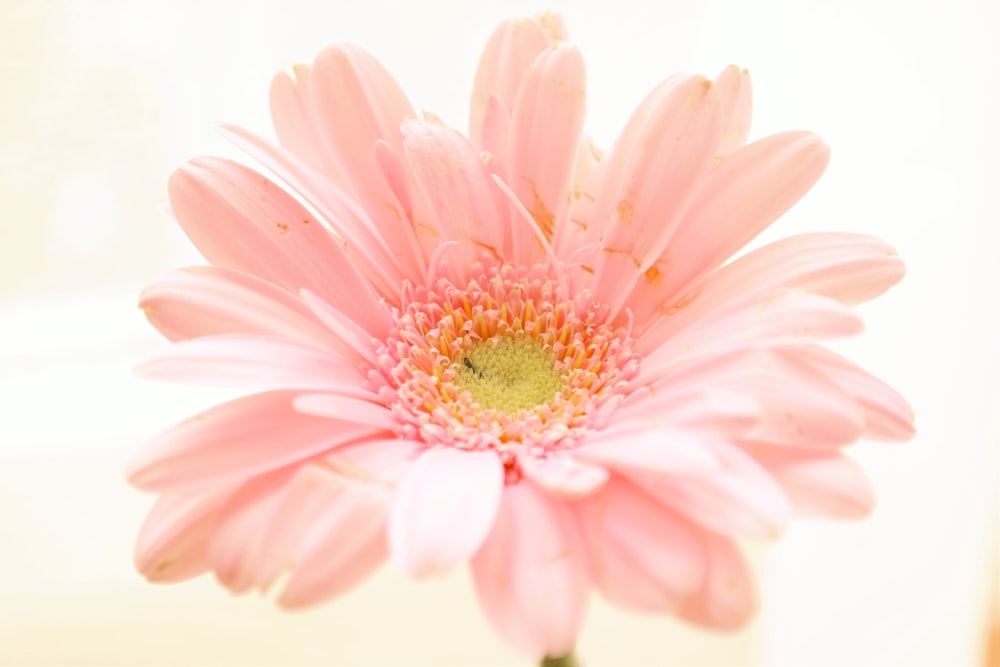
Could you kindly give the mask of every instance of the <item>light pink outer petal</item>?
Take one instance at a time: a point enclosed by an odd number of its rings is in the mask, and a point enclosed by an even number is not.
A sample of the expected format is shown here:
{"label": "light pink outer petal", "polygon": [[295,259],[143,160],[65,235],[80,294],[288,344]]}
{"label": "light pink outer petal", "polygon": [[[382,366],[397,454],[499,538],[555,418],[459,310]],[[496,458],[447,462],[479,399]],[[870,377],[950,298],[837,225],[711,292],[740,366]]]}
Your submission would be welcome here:
{"label": "light pink outer petal", "polygon": [[864,426],[863,437],[882,441],[899,442],[911,439],[915,434],[913,409],[901,395],[888,385],[852,363],[836,354],[818,346],[798,346],[786,351],[790,356],[807,364],[828,377],[845,391],[854,397],[864,414]]}
{"label": "light pink outer petal", "polygon": [[[283,570],[290,572],[289,585],[280,599],[285,607],[329,598],[347,590],[367,577],[386,557],[385,522],[391,497],[390,489],[344,478],[318,465],[307,465],[300,469],[285,488],[264,532],[255,570],[256,584],[261,590],[269,587]],[[370,546],[372,541],[382,546],[378,552]]]}
{"label": "light pink outer petal", "polygon": [[493,530],[472,562],[472,573],[481,605],[501,636],[518,649],[535,657],[565,655],[573,648],[586,610],[589,581],[585,547],[576,518],[565,502],[548,496],[528,481],[522,482],[505,488]]}
{"label": "light pink outer petal", "polygon": [[477,551],[492,528],[504,485],[503,465],[494,451],[467,451],[449,448],[427,450],[416,460],[411,471],[400,485],[395,497],[389,523],[389,544],[394,562],[407,573],[417,576],[443,573],[468,560]]}
{"label": "light pink outer petal", "polygon": [[559,16],[554,14],[547,14],[532,18],[511,19],[500,24],[487,42],[477,68],[470,105],[469,137],[475,146],[484,148],[482,140],[483,119],[489,99],[494,96],[506,109],[512,109],[520,85],[525,73],[539,53],[566,38],[565,29]]}
{"label": "light pink outer petal", "polygon": [[294,199],[262,175],[234,162],[216,158],[199,158],[181,167],[171,176],[168,189],[172,206],[183,229],[198,249],[212,264],[250,273],[296,293],[301,289],[309,289],[346,314],[375,337],[384,337],[391,323],[388,310],[381,304],[372,288],[346,255],[337,240]]}
{"label": "light pink outer petal", "polygon": [[[320,503],[315,518],[299,517],[300,535],[294,554],[296,566],[291,573],[279,601],[282,606],[296,608],[315,604],[340,594],[362,580],[388,558],[387,523],[392,491],[411,466],[421,446],[416,443],[394,439],[374,441],[338,448],[322,459],[327,473],[315,481],[324,487],[323,495],[330,495],[328,502]],[[297,504],[289,500],[288,511],[296,513]],[[280,522],[275,519],[275,530],[281,530]]]}
{"label": "light pink outer petal", "polygon": [[677,614],[683,619],[696,624],[722,630],[735,630],[745,624],[756,612],[758,603],[757,593],[752,574],[743,556],[731,540],[709,533],[704,533],[707,562],[707,575],[703,589],[686,602]]}
{"label": "light pink outer petal", "polygon": [[[678,369],[663,384],[681,383],[692,388],[700,387],[708,394],[720,392],[741,397],[757,405],[757,421],[739,433],[739,437],[756,441],[816,448],[839,447],[853,442],[862,434],[865,418],[863,411],[851,395],[822,373],[811,367],[784,348],[750,348],[707,358],[699,363]],[[735,435],[719,430],[719,435]]]}
{"label": "light pink outer petal", "polygon": [[207,555],[207,541],[219,511],[232,493],[232,489],[224,489],[191,493],[172,494],[161,496],[154,505],[141,528],[135,547],[134,558],[136,569],[151,582],[162,583],[174,583],[195,577],[207,571],[210,567]]}
{"label": "light pink outer petal", "polygon": [[870,481],[854,462],[840,454],[832,452],[812,452],[783,448],[750,446],[748,451],[759,462],[766,467],[769,473],[783,487],[797,513],[806,516],[851,519],[863,518],[869,515],[873,509],[876,501],[874,489]]}
{"label": "light pink outer petal", "polygon": [[631,116],[611,149],[601,157],[591,178],[572,203],[568,217],[569,224],[558,228],[554,245],[560,257],[565,259],[573,256],[582,249],[595,248],[599,244],[607,222],[614,213],[618,201],[617,194],[646,122],[654,110],[658,108],[674,89],[689,80],[688,76],[678,74],[667,79],[650,92]]}
{"label": "light pink outer petal", "polygon": [[645,352],[652,351],[697,321],[728,312],[736,305],[752,302],[768,302],[793,289],[830,298],[849,305],[861,303],[877,296],[899,281],[904,273],[904,266],[892,248],[880,240],[865,235],[844,233],[812,233],[788,237],[757,249],[725,266],[692,290],[678,304],[667,304],[659,311],[664,314],[640,335],[639,348]]}
{"label": "light pink outer petal", "polygon": [[265,530],[280,503],[285,488],[294,472],[293,468],[286,468],[250,480],[231,496],[220,511],[207,544],[208,557],[219,582],[234,592],[242,593],[256,586],[260,562],[259,555],[264,544]]}
{"label": "light pink outer petal", "polygon": [[[415,280],[422,276],[423,259],[422,252],[413,239],[414,231],[410,228],[409,221],[394,203],[387,200],[384,205],[388,211],[396,211],[400,217],[400,228],[397,233],[384,233],[377,228],[367,212],[348,193],[313,166],[281,147],[244,129],[233,126],[223,126],[219,129],[225,137],[276,174],[285,184],[316,209],[323,222],[340,235],[345,252],[381,295],[394,304],[398,303],[398,286],[405,279]],[[378,148],[372,147],[378,157]]]}
{"label": "light pink outer petal", "polygon": [[617,312],[638,280],[655,283],[661,279],[656,269],[647,273],[673,235],[690,203],[697,184],[709,170],[718,145],[720,128],[719,95],[712,81],[696,76],[688,79],[671,90],[649,114],[622,175],[620,187],[614,191],[605,190],[595,201],[594,211],[609,211],[609,220],[595,219],[594,224],[605,226],[594,268],[594,298],[609,304],[613,313]]}
{"label": "light pink outer petal", "polygon": [[787,496],[763,467],[738,448],[721,443],[704,443],[719,462],[718,468],[710,472],[684,475],[658,475],[640,471],[621,471],[626,476],[670,508],[709,530],[733,536],[774,539],[782,533],[790,517],[790,508]]}
{"label": "light pink outer petal", "polygon": [[497,258],[501,257],[507,220],[507,208],[481,158],[470,143],[456,131],[446,127],[426,122],[411,122],[404,124],[405,152],[415,174],[416,180],[429,206],[434,224],[443,239],[457,241],[458,245],[451,255],[463,280],[470,266],[485,250]]}
{"label": "light pink outer petal", "polygon": [[749,72],[734,65],[730,65],[720,73],[716,80],[716,84],[719,90],[722,106],[722,132],[718,152],[720,156],[725,157],[744,146],[750,131],[752,108],[752,88]]}
{"label": "light pink outer petal", "polygon": [[595,465],[599,465],[623,472],[652,473],[667,475],[699,473],[710,474],[721,467],[717,459],[700,441],[699,434],[663,427],[656,430],[644,429],[633,424],[626,423],[608,428],[592,437],[572,453],[573,459]]}
{"label": "light pink outer petal", "polygon": [[[583,58],[578,48],[569,44],[562,44],[550,50],[543,51],[527,71],[516,98],[511,115],[509,165],[506,179],[513,191],[528,210],[547,239],[553,239],[557,223],[562,219],[568,206],[571,175],[585,115],[586,77]],[[520,244],[515,242],[510,248]]]}
{"label": "light pink outer petal", "polygon": [[273,78],[270,89],[270,111],[276,134],[282,146],[322,171],[325,179],[340,183],[343,177],[340,166],[326,150],[325,146],[318,138],[321,119],[317,118],[312,105],[312,69],[309,65],[299,64],[293,67],[293,76],[281,71]]}
{"label": "light pink outer petal", "polygon": [[859,316],[849,307],[826,297],[796,291],[792,291],[767,300],[749,297],[744,301],[723,305],[715,312],[706,312],[701,319],[689,322],[687,327],[676,332],[646,355],[639,375],[632,381],[635,386],[657,381],[693,364],[734,351],[844,337],[860,334],[863,330],[863,324]]}
{"label": "light pink outer petal", "polygon": [[322,453],[337,446],[364,438],[371,438],[387,432],[385,423],[361,423],[347,419],[339,420],[304,415],[293,409],[294,391],[273,391],[244,397],[216,406],[177,425],[154,439],[131,464],[128,471],[129,480],[139,488],[152,491],[176,491],[237,482]]}
{"label": "light pink outer petal", "polygon": [[701,590],[706,577],[706,556],[701,531],[628,482],[616,477],[612,479],[601,493],[580,503],[577,507],[587,539],[594,582],[601,592],[610,602],[633,611],[664,614],[675,612],[684,600]]}
{"label": "light pink outer petal", "polygon": [[592,494],[603,486],[609,477],[608,471],[602,467],[579,462],[567,454],[556,453],[543,460],[527,455],[520,457],[518,461],[524,475],[549,492],[569,498],[580,497]]}
{"label": "light pink outer petal", "polygon": [[141,377],[170,380],[250,387],[258,390],[277,389],[300,389],[329,391],[361,399],[376,400],[376,396],[362,386],[365,376],[353,361],[314,348],[267,337],[239,335],[225,335],[204,337],[180,342],[144,361],[135,370]]}
{"label": "light pink outer petal", "polygon": [[751,143],[720,162],[708,174],[666,248],[652,266],[658,273],[658,279],[639,282],[628,300],[628,306],[634,310],[637,324],[644,325],[665,305],[687,292],[695,280],[709,271],[714,270],[790,208],[813,186],[825,169],[829,159],[829,150],[820,139],[806,132],[785,132]]}
{"label": "light pink outer petal", "polygon": [[288,292],[251,275],[222,268],[204,266],[171,271],[149,284],[140,295],[139,304],[148,319],[164,336],[173,341],[222,334],[256,334],[335,351],[344,350],[343,345],[317,319],[303,302]]}

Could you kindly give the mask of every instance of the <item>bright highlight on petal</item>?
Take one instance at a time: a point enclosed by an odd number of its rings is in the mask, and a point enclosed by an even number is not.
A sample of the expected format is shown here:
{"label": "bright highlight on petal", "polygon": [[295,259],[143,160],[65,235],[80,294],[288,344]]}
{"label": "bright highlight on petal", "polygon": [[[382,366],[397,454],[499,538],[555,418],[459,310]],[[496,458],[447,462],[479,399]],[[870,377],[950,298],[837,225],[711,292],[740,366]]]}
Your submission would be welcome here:
{"label": "bright highlight on petal", "polygon": [[877,296],[903,278],[904,266],[890,246],[872,237],[845,233],[805,233],[732,257],[808,192],[828,165],[829,149],[810,132],[786,132],[750,141],[752,87],[748,72],[731,65],[715,78],[675,75],[652,90],[606,152],[594,147],[583,131],[587,88],[584,59],[555,14],[504,22],[489,39],[473,83],[468,136],[415,109],[383,66],[357,46],[335,46],[274,79],[269,98],[278,141],[230,126],[223,133],[278,177],[280,184],[238,162],[200,157],[181,166],[169,180],[170,211],[210,265],[173,271],[144,289],[139,302],[151,323],[175,344],[139,367],[147,377],[238,385],[257,392],[215,407],[165,432],[136,457],[127,474],[135,486],[160,495],[137,540],[135,566],[152,582],[175,582],[209,572],[232,591],[270,591],[288,609],[318,604],[354,588],[386,561],[418,578],[469,564],[482,609],[506,642],[535,657],[565,655],[576,645],[592,587],[613,604],[642,613],[672,614],[698,625],[731,630],[746,622],[758,605],[752,574],[740,552],[739,538],[777,538],[795,515],[855,519],[872,512],[875,491],[843,449],[860,438],[898,442],[913,436],[913,412],[894,389],[822,346],[823,341],[862,332],[855,305]]}

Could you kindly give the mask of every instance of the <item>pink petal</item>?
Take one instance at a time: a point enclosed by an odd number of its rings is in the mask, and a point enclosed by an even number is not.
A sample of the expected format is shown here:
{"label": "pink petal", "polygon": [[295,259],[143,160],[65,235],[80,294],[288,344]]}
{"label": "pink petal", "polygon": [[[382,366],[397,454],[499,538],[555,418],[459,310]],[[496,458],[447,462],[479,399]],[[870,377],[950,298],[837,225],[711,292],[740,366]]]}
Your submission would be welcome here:
{"label": "pink petal", "polygon": [[704,532],[707,561],[707,577],[702,590],[687,601],[677,614],[682,618],[696,624],[722,630],[735,630],[745,624],[756,612],[758,601],[752,574],[745,560],[735,545],[729,539]]}
{"label": "pink petal", "polygon": [[173,173],[169,185],[171,203],[185,232],[206,258],[213,264],[250,273],[294,292],[304,288],[315,292],[375,336],[383,337],[391,322],[385,309],[372,306],[378,300],[369,283],[360,275],[335,238],[324,228],[293,198],[263,176],[237,163],[215,158],[203,158],[189,162]]}
{"label": "pink petal", "polygon": [[422,253],[413,240],[414,233],[403,213],[390,204],[399,214],[399,233],[385,233],[380,231],[364,209],[344,190],[314,167],[292,153],[244,129],[233,126],[221,126],[223,135],[274,173],[305,201],[309,202],[321,216],[322,222],[331,227],[344,239],[344,251],[380,294],[392,303],[398,302],[398,285],[405,279],[415,280],[421,275]]}
{"label": "pink petal", "polygon": [[146,287],[140,296],[139,303],[150,322],[169,339],[175,341],[220,334],[254,334],[269,336],[319,348],[340,351],[344,346],[319,323],[306,305],[294,295],[254,276],[218,267],[193,267],[167,273]]}
{"label": "pink petal", "polygon": [[389,524],[389,545],[394,560],[401,569],[414,576],[423,576],[445,572],[472,557],[482,544],[493,524],[504,483],[503,467],[496,453],[491,451],[467,451],[449,448],[427,450],[416,460],[411,471],[400,485],[395,499]]}
{"label": "pink petal", "polygon": [[576,195],[568,214],[569,223],[556,231],[555,247],[560,256],[567,259],[582,248],[595,247],[599,244],[607,223],[615,213],[618,201],[617,195],[647,121],[652,114],[677,87],[690,80],[686,75],[675,75],[662,82],[649,94],[632,114],[611,150],[602,156],[587,186]]}
{"label": "pink petal", "polygon": [[532,656],[563,656],[573,648],[585,613],[589,586],[585,548],[576,520],[566,503],[549,497],[529,483],[522,482],[505,488],[493,530],[472,561],[472,571],[480,603],[501,636],[517,648]]}
{"label": "pink petal", "polygon": [[854,397],[864,414],[864,437],[875,440],[899,442],[911,439],[915,434],[913,410],[904,398],[891,387],[839,355],[818,346],[797,346],[786,350],[787,354],[811,366],[828,377],[845,391]]}
{"label": "pink petal", "polygon": [[385,433],[384,426],[309,416],[296,411],[293,407],[296,391],[274,391],[244,397],[216,406],[177,425],[154,439],[129,467],[128,476],[131,482],[142,489],[154,491],[180,491],[237,482],[322,453],[339,445]]}
{"label": "pink petal", "polygon": [[506,180],[508,172],[509,154],[510,113],[496,97],[491,97],[488,101],[484,110],[481,146],[484,161],[488,170]]}
{"label": "pink petal", "polygon": [[657,271],[658,280],[639,281],[628,302],[635,314],[636,322],[642,324],[650,320],[662,304],[669,303],[689,290],[694,281],[705,273],[715,269],[791,207],[812,187],[826,168],[830,151],[820,139],[806,132],[785,132],[751,143],[722,161],[708,173],[667,247],[651,267]]}
{"label": "pink petal", "polygon": [[565,38],[565,30],[557,16],[550,15],[533,18],[511,19],[500,24],[487,42],[478,65],[471,98],[469,136],[473,145],[483,147],[483,119],[486,107],[491,97],[496,99],[507,109],[512,109],[522,78],[539,53]]}
{"label": "pink petal", "polygon": [[752,90],[750,77],[747,70],[730,65],[717,77],[716,82],[720,95],[722,115],[722,130],[718,153],[722,158],[727,156],[745,145],[750,129],[752,109]]}
{"label": "pink petal", "polygon": [[[709,170],[718,145],[720,128],[719,95],[713,83],[701,77],[692,77],[675,87],[652,109],[636,141],[635,149],[623,173],[620,186],[615,192],[604,191],[593,204],[595,213],[607,211],[609,216],[596,261],[594,280],[594,297],[610,305],[613,313],[620,308],[637,280],[659,284],[661,278],[658,270],[648,271],[674,233],[690,203],[696,185]],[[605,224],[602,218],[592,220],[597,225]]]}
{"label": "pink petal", "polygon": [[677,474],[704,473],[709,474],[721,467],[713,453],[691,433],[665,427],[653,430],[626,423],[602,431],[592,436],[572,453],[574,459],[592,464],[600,465],[622,472],[644,472],[668,475]]}
{"label": "pink petal", "polygon": [[388,431],[392,429],[395,425],[388,408],[380,403],[373,401],[370,394],[367,400],[354,398],[341,394],[320,393],[312,394],[303,393],[295,397],[292,402],[294,410],[301,414],[354,423],[365,424]]}
{"label": "pink petal", "polygon": [[208,545],[208,558],[219,582],[235,593],[242,593],[254,587],[258,579],[259,556],[264,544],[265,530],[281,501],[283,491],[294,471],[286,468],[251,480],[230,497],[216,519]]}
{"label": "pink petal", "polygon": [[808,516],[848,519],[864,518],[870,514],[875,504],[875,493],[870,481],[853,461],[837,453],[821,453],[770,447],[749,448],[751,455],[760,462],[784,489],[797,513]]}
{"label": "pink petal", "polygon": [[415,173],[416,180],[429,205],[435,225],[443,239],[459,241],[453,257],[463,276],[468,271],[467,267],[478,260],[484,250],[499,258],[504,245],[504,229],[507,225],[506,208],[480,156],[466,139],[452,129],[426,122],[405,123],[403,130],[406,136],[405,153]]}
{"label": "pink petal", "polygon": [[646,613],[674,613],[684,599],[696,593],[702,588],[706,575],[706,556],[701,532],[633,485],[614,477],[601,493],[581,503],[578,507],[588,544],[595,584],[609,601],[626,609]]}
{"label": "pink petal", "polygon": [[635,482],[665,505],[709,530],[735,536],[774,539],[782,533],[790,517],[790,507],[785,493],[759,464],[741,450],[721,443],[704,443],[719,463],[719,467],[706,473],[695,472],[685,475],[657,475],[639,471],[622,471],[624,475]]}
{"label": "pink petal", "polygon": [[374,400],[376,395],[363,387],[365,376],[357,365],[338,356],[309,347],[272,338],[241,335],[224,335],[203,337],[177,343],[140,364],[135,370],[141,377],[189,382],[199,382],[247,387],[257,390],[278,389],[297,389],[329,391],[362,399]]}
{"label": "pink petal", "polygon": [[669,382],[641,387],[631,392],[616,410],[614,425],[597,434],[598,438],[613,431],[655,431],[663,429],[724,439],[739,439],[760,422],[761,404],[752,397],[716,386],[711,382],[704,382],[696,371],[684,375],[671,377]]}
{"label": "pink petal", "polygon": [[[717,433],[764,442],[814,448],[839,447],[855,441],[862,433],[865,415],[853,397],[826,376],[808,365],[783,348],[749,348],[711,357],[674,372],[663,381],[664,390],[675,384],[693,390],[700,389],[708,395],[741,397],[751,411],[756,407],[757,418],[752,426],[741,430],[739,422],[732,424],[733,430],[725,430],[725,422],[721,422]],[[707,415],[715,414],[712,407],[707,406]],[[654,392],[660,385],[653,385]]]}
{"label": "pink petal", "polygon": [[207,555],[207,541],[219,511],[233,492],[229,489],[165,495],[159,498],[146,518],[136,543],[134,557],[136,569],[151,582],[172,583],[192,578],[206,572],[210,566]]}
{"label": "pink petal", "polygon": [[[373,365],[377,364],[375,339],[355,322],[322,299],[307,290],[302,290],[299,297],[316,320],[320,321],[330,332],[332,336],[349,351],[348,357],[352,356],[359,360],[365,361]],[[372,304],[373,307],[384,308],[384,303]]]}
{"label": "pink petal", "polygon": [[734,306],[751,302],[767,302],[790,290],[798,290],[831,298],[849,305],[860,303],[879,295],[902,278],[904,267],[892,248],[877,239],[864,235],[840,233],[815,233],[789,237],[759,248],[725,266],[683,298],[680,305],[669,309],[641,335],[641,348],[651,350],[699,320],[728,311]]}
{"label": "pink petal", "polygon": [[529,211],[546,238],[552,240],[557,222],[561,220],[569,203],[570,178],[584,118],[586,89],[585,64],[579,50],[571,44],[563,44],[539,54],[525,74],[511,111],[509,169],[506,179],[519,199]]}
{"label": "pink petal", "polygon": [[[297,543],[296,565],[278,602],[283,606],[293,608],[315,604],[345,592],[366,577],[388,557],[387,527],[388,509],[392,491],[409,470],[422,447],[417,443],[394,439],[373,441],[337,448],[322,459],[324,467],[329,470],[325,484],[338,500],[326,503],[321,515],[314,519],[299,522],[303,527],[305,538]],[[289,500],[289,508],[294,511],[295,504]]]}
{"label": "pink petal", "polygon": [[343,177],[340,171],[340,165],[335,165],[332,158],[327,152],[325,147],[318,139],[318,125],[321,121],[316,115],[312,106],[311,86],[313,76],[311,66],[299,64],[293,67],[294,78],[285,72],[279,72],[272,80],[270,91],[270,108],[274,127],[281,145],[300,158],[313,165],[323,173],[325,178],[334,182],[342,182]]}
{"label": "pink petal", "polygon": [[523,475],[553,494],[569,497],[582,497],[593,493],[604,485],[609,476],[608,471],[601,467],[578,462],[568,455],[556,453],[545,459],[539,459],[529,455],[523,456],[518,459]]}
{"label": "pink petal", "polygon": [[[863,324],[859,316],[849,307],[829,298],[792,290],[769,300],[749,298],[712,311],[705,312],[702,318],[688,322],[686,327],[675,331],[643,360],[640,376],[633,383],[638,384],[654,381],[703,359],[741,349],[805,342],[820,339],[840,338],[860,334],[863,330]],[[639,348],[643,349],[662,337],[662,331],[651,331],[643,338]]]}
{"label": "pink petal", "polygon": [[[282,603],[287,606],[306,604],[305,600],[327,599],[347,590],[367,577],[386,558],[385,524],[392,493],[386,488],[341,477],[317,465],[307,465],[300,469],[286,487],[264,531],[255,569],[256,583],[261,590],[269,587],[282,571],[289,571],[296,587],[282,595]],[[381,543],[381,558],[371,558],[371,542]],[[303,589],[303,583],[309,581],[309,589]]]}

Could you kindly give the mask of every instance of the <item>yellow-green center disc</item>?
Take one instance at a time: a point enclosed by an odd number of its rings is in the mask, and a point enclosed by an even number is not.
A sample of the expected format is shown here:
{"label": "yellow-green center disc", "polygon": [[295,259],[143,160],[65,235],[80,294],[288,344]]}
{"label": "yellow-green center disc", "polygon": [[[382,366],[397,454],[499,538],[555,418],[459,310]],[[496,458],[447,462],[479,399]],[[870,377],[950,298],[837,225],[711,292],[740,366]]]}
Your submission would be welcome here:
{"label": "yellow-green center disc", "polygon": [[456,384],[461,388],[469,391],[474,401],[484,408],[493,409],[510,414],[550,402],[562,387],[562,380],[559,372],[554,365],[554,355],[529,338],[501,337],[481,342],[465,351],[463,359],[459,359],[455,375]]}

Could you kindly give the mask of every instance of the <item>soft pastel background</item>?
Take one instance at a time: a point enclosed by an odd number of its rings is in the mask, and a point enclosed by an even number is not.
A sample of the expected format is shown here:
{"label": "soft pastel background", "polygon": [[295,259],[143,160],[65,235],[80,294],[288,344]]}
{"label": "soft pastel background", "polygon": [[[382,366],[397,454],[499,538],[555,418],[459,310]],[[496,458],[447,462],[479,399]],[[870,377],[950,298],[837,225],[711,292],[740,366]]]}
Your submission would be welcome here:
{"label": "soft pastel background", "polygon": [[917,409],[919,437],[908,445],[861,444],[854,450],[877,484],[882,503],[870,521],[851,524],[800,523],[773,549],[751,545],[766,601],[758,621],[735,637],[704,633],[665,619],[630,617],[596,601],[580,642],[588,665],[984,665],[990,619],[1000,616],[1000,422],[998,307],[1000,300],[1000,207],[998,203],[1000,8],[996,0],[939,2],[481,2],[134,0],[0,0],[0,664],[448,665],[525,664],[501,645],[478,612],[466,573],[414,585],[390,568],[342,600],[312,612],[285,616],[261,598],[234,599],[207,578],[168,589],[147,584],[131,570],[131,541],[151,500],[126,487],[119,472],[130,453],[155,431],[220,397],[220,392],[153,385],[129,377],[134,361],[163,345],[133,303],[142,284],[169,267],[199,262],[183,237],[157,210],[170,169],[196,153],[236,154],[211,128],[222,119],[268,132],[267,88],[271,75],[337,39],[360,43],[384,60],[420,107],[464,128],[466,100],[480,47],[499,18],[551,8],[563,11],[589,62],[590,127],[599,142],[609,142],[646,90],[677,69],[714,73],[733,61],[754,73],[757,137],[780,129],[810,127],[830,141],[834,158],[824,180],[768,237],[821,229],[863,230],[894,242],[911,269],[904,283],[864,311],[869,333],[841,347],[902,390]]}

